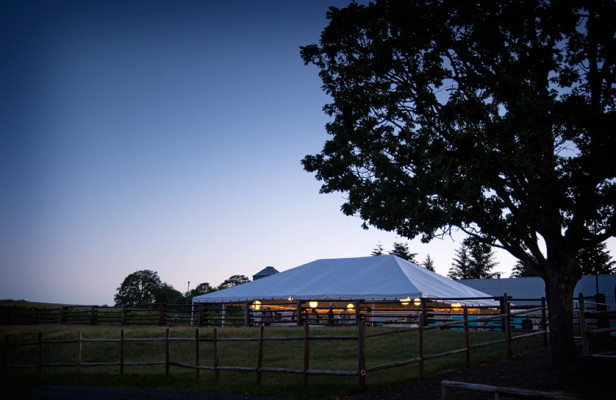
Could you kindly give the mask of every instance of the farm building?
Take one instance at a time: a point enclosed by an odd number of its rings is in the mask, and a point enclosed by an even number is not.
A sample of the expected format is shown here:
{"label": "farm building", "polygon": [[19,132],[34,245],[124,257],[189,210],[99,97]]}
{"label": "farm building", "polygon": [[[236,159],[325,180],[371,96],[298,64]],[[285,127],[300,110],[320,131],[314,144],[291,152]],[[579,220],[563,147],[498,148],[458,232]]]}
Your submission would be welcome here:
{"label": "farm building", "polygon": [[[525,277],[521,278],[495,279],[470,279],[460,281],[466,285],[491,295],[500,296],[504,293],[516,299],[534,299],[545,297],[545,285],[543,279],[539,277]],[[585,297],[592,297],[599,293],[605,295],[605,303],[609,309],[616,310],[616,275],[584,275],[575,287],[574,294],[576,298],[581,294]],[[519,301],[516,303],[523,303]]]}

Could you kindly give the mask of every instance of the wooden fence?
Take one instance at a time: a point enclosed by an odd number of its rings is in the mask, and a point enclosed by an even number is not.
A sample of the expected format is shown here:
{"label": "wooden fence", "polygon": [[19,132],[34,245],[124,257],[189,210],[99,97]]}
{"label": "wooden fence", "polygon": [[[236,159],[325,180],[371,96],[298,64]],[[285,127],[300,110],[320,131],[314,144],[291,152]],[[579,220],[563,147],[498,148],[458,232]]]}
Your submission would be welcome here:
{"label": "wooden fence", "polygon": [[602,349],[595,352],[591,351],[591,344],[605,338],[610,338],[610,342],[616,340],[612,336],[616,331],[616,327],[612,327],[612,321],[616,321],[616,310],[609,310],[601,304],[595,304],[595,310],[587,310],[584,295],[580,293],[578,299],[578,317],[581,347],[583,356],[589,356],[594,354],[597,356],[603,356],[616,357],[616,348],[612,345],[610,349],[606,352]]}
{"label": "wooden fence", "polygon": [[[202,338],[197,327],[194,337],[170,337],[168,327],[164,338],[125,338],[123,328],[120,333],[120,337],[115,339],[96,339],[84,338],[82,334],[75,340],[45,340],[40,332],[36,341],[22,342],[9,341],[8,334],[5,338],[3,349],[3,367],[5,371],[16,368],[35,368],[40,372],[43,368],[56,367],[118,367],[120,374],[124,374],[125,367],[152,365],[164,365],[167,376],[171,367],[194,369],[198,379],[201,370],[213,371],[218,383],[220,371],[242,371],[256,374],[256,382],[261,383],[262,373],[301,374],[307,382],[309,375],[356,376],[360,389],[365,386],[366,375],[376,371],[397,368],[417,363],[419,380],[424,378],[424,361],[464,353],[466,367],[471,367],[472,351],[479,348],[504,343],[507,357],[512,357],[512,342],[539,335],[543,337],[543,343],[547,346],[547,329],[545,303],[538,307],[513,310],[507,301],[505,306],[501,313],[481,315],[470,317],[467,308],[463,308],[461,320],[442,321],[437,324],[428,325],[428,314],[418,313],[417,326],[394,329],[386,329],[366,335],[364,326],[369,322],[358,320],[356,335],[314,335],[309,319],[303,322],[303,335],[287,337],[268,337],[264,335],[266,323],[260,323],[258,338],[231,338],[218,336],[218,328],[213,328],[213,338]],[[366,365],[366,347],[367,339],[384,335],[395,335],[404,332],[418,332],[418,357],[377,365]],[[310,346],[313,341],[355,341],[357,345],[357,368],[350,370],[327,370],[310,368]],[[299,369],[263,366],[264,342],[269,341],[303,341],[303,367]],[[219,343],[226,341],[258,341],[258,352],[254,356],[257,366],[249,367],[221,365]],[[427,354],[426,350],[424,332],[430,329],[456,329],[463,331],[465,345],[461,348],[436,354]],[[135,362],[126,359],[124,349],[127,342],[163,342],[165,348],[164,361]],[[119,362],[82,362],[82,347],[84,343],[117,343],[119,347]],[[59,344],[76,344],[78,357],[76,362],[52,363],[44,363],[43,351],[46,346],[52,346]],[[471,344],[469,334],[471,330],[485,330],[492,321],[502,321],[505,338],[486,342]],[[194,351],[194,363],[172,361],[170,346],[171,342],[190,342]],[[522,315],[537,315],[542,321],[540,330],[526,330],[512,334],[512,319]],[[10,363],[9,353],[13,354],[25,346],[36,346],[36,359],[29,363]],[[200,358],[200,346],[204,343],[209,343],[212,347],[212,359],[206,361]]]}
{"label": "wooden fence", "polygon": [[[417,326],[419,313],[424,314],[425,324],[439,324],[444,321],[461,320],[464,301],[491,301],[493,305],[474,306],[471,318],[482,313],[502,313],[506,304],[515,309],[526,309],[528,303],[539,306],[546,301],[537,299],[512,299],[506,295],[495,298],[446,299],[416,299],[405,303],[401,300],[395,301],[372,301],[356,300],[347,302],[323,301],[317,306],[313,306],[311,300],[281,301],[258,305],[254,302],[230,303],[156,304],[118,307],[73,305],[73,306],[38,307],[13,305],[0,307],[0,325],[63,324],[115,325],[122,326],[147,325],[170,326],[257,326],[261,324],[285,326],[302,326],[306,320],[311,324],[328,325],[354,325],[360,320],[371,326]],[[493,330],[502,330],[505,322],[494,320],[486,328]],[[516,317],[509,320],[513,327],[522,328],[523,317]],[[537,317],[533,323],[537,326],[542,323],[543,318]],[[332,303],[336,313],[330,314]],[[342,306],[333,304],[342,302]],[[471,321],[471,326],[477,324]]]}

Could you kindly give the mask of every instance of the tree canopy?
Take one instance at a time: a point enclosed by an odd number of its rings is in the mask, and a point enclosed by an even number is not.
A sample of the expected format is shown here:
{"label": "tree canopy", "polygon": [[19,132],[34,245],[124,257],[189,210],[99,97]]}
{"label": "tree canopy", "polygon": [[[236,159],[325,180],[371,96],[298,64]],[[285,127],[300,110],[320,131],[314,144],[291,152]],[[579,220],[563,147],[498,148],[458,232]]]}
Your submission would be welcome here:
{"label": "tree canopy", "polygon": [[449,0],[384,0],[364,5],[353,3],[344,8],[331,8],[319,43],[301,47],[302,60],[319,68],[324,91],[333,99],[323,110],[332,118],[325,128],[331,136],[319,154],[304,157],[303,167],[322,181],[321,193],[344,192],[347,196],[341,211],[363,218],[365,227],[372,226],[410,238],[421,235],[424,242],[458,228],[482,241],[507,250],[545,280],[550,314],[552,361],[558,366],[575,360],[572,315],[573,290],[582,273],[576,258],[578,251],[601,243],[616,233],[616,162],[615,107],[616,77],[616,2],[610,1],[487,0],[472,2]]}
{"label": "tree canopy", "polygon": [[250,282],[250,279],[244,275],[233,275],[221,283],[218,287],[218,290],[226,289],[227,288],[245,283]]}
{"label": "tree canopy", "polygon": [[119,306],[125,305],[130,306],[141,304],[149,304],[155,302],[156,295],[162,284],[157,272],[150,270],[139,270],[128,275],[117,289],[117,293],[114,297],[115,304]]}

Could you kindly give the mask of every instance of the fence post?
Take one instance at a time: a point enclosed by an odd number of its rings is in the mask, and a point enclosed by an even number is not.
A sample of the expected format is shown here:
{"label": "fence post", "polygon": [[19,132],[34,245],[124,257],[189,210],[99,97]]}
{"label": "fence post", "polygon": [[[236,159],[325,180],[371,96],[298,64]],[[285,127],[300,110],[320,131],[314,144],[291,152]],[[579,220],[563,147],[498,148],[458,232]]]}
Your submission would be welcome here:
{"label": "fence post", "polygon": [[244,325],[245,327],[249,327],[251,325],[250,322],[250,305],[249,301],[245,301],[244,306],[244,313],[245,311],[244,320]]}
{"label": "fence post", "polygon": [[7,334],[5,334],[4,342],[3,357],[3,368],[4,370],[8,370],[8,351],[9,339],[9,335]]}
{"label": "fence post", "polygon": [[[423,351],[424,347],[423,343],[424,323],[424,315],[422,310],[419,316],[418,323],[418,335],[419,355],[418,370],[419,380],[423,380],[424,370],[424,356]],[[423,304],[424,300],[422,299],[422,308],[423,310]]]}
{"label": "fence post", "polygon": [[214,362],[215,378],[215,382],[219,384],[219,358],[217,334],[217,328],[214,328],[213,332],[213,336],[214,358]]}
{"label": "fence post", "polygon": [[[506,307],[505,303],[506,303],[507,294],[505,292],[504,294],[499,300],[499,308],[500,314],[506,314]],[[506,322],[505,317],[501,317],[500,319],[501,323],[501,330],[505,332],[505,328]]]}
{"label": "fence post", "polygon": [[170,348],[169,333],[169,328],[166,329],[165,348],[165,375],[169,377],[170,361],[170,351],[169,353]]}
{"label": "fence post", "polygon": [[302,301],[300,300],[297,301],[296,312],[296,316],[297,326],[301,326],[303,322],[302,319]]}
{"label": "fence post", "polygon": [[545,297],[541,297],[542,315],[542,320],[543,340],[543,345],[544,347],[548,347],[548,332],[547,328],[546,307],[546,301]]}
{"label": "fence post", "polygon": [[207,324],[206,320],[207,312],[203,303],[199,303],[198,308],[199,321],[198,325],[201,326],[206,326]]}
{"label": "fence post", "polygon": [[77,369],[79,372],[82,359],[82,338],[83,336],[82,331],[79,331],[78,340],[78,354]]}
{"label": "fence post", "polygon": [[586,333],[585,307],[583,294],[581,292],[579,295],[579,322],[581,335],[582,349],[582,355],[589,355],[589,350],[588,339]]}
{"label": "fence post", "polygon": [[199,328],[195,329],[195,344],[196,356],[195,361],[196,373],[196,377],[198,381],[200,373],[199,364]]}
{"label": "fence post", "polygon": [[126,326],[128,321],[128,317],[127,316],[128,312],[127,307],[125,304],[122,308],[122,320],[121,322],[122,326]]}
{"label": "fence post", "polygon": [[470,345],[469,328],[468,313],[468,309],[465,305],[464,310],[464,325],[465,337],[466,359],[466,368],[470,368],[471,363],[470,358]]}
{"label": "fence post", "polygon": [[505,318],[505,329],[506,337],[507,351],[507,358],[510,359],[512,358],[512,342],[511,321],[511,317],[510,306],[507,294],[505,293],[503,297],[504,308]]}
{"label": "fence post", "polygon": [[263,362],[264,340],[264,324],[260,324],[259,337],[258,357],[257,364],[257,384],[261,384],[262,370],[261,372]]}
{"label": "fence post", "polygon": [[159,306],[159,326],[165,326],[166,324],[165,311],[166,305],[165,303],[161,303]]}
{"label": "fence post", "polygon": [[357,325],[360,323],[361,319],[361,300],[356,300],[354,301],[355,309],[355,324]]}
{"label": "fence post", "polygon": [[62,306],[61,306],[59,310],[59,323],[62,324],[66,323],[67,319],[66,312],[66,307]]}
{"label": "fence post", "polygon": [[90,325],[97,325],[98,317],[98,312],[94,305],[90,309]]}
{"label": "fence post", "polygon": [[304,384],[307,384],[308,380],[309,358],[309,323],[306,319],[304,322],[304,349],[303,376]]}
{"label": "fence post", "polygon": [[43,347],[42,338],[42,334],[40,331],[38,334],[38,352],[37,369],[39,373],[41,372],[42,368],[42,357]]}
{"label": "fence post", "polygon": [[449,400],[449,394],[448,387],[444,385],[441,385],[441,400]]}
{"label": "fence post", "polygon": [[124,371],[124,329],[121,329],[120,348],[120,374],[123,375]]}
{"label": "fence post", "polygon": [[362,392],[365,387],[366,371],[365,348],[365,330],[363,321],[359,321],[358,326],[358,362],[359,384],[359,388]]}

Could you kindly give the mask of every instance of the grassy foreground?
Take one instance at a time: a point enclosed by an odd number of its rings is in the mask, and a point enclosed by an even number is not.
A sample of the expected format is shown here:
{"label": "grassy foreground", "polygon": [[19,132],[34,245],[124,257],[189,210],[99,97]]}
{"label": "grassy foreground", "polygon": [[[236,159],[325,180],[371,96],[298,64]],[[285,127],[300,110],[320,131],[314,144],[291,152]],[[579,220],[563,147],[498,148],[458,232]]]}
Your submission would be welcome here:
{"label": "grassy foreground", "polygon": [[[122,376],[118,366],[94,367],[48,367],[37,373],[37,368],[19,368],[5,369],[2,374],[2,386],[26,386],[59,385],[131,387],[223,392],[298,398],[324,398],[352,394],[358,390],[358,376],[309,376],[306,386],[301,374],[262,373],[262,383],[258,386],[255,372],[220,371],[220,382],[216,384],[213,371],[201,370],[197,379],[195,370],[171,366],[169,376],[165,376],[165,365],[135,366],[126,365]],[[61,325],[0,326],[2,337],[2,353],[9,364],[36,364],[38,357],[38,345],[6,346],[4,341],[36,341],[40,331],[44,340],[77,340],[80,331],[84,339],[119,339],[121,328],[116,326]],[[379,365],[415,358],[419,355],[417,331],[395,332],[387,328],[368,328],[366,330],[366,363],[368,368]],[[310,345],[310,369],[356,371],[358,363],[358,345],[356,340],[311,340]],[[303,369],[303,340],[264,341],[263,367]],[[256,368],[258,357],[258,342],[219,342],[219,365]],[[465,347],[463,331],[429,330],[424,333],[424,356]],[[407,383],[418,379],[418,364],[412,365],[372,372],[366,375],[366,386],[371,388]],[[125,362],[144,362],[165,361],[165,342],[126,342],[124,350]],[[120,362],[120,343],[82,343],[81,362]],[[43,363],[76,363],[79,356],[77,343],[43,344]],[[459,354],[425,361],[424,372],[426,376],[440,371],[465,367],[465,354]],[[195,365],[195,341],[172,341],[170,345],[170,361]],[[504,343],[472,350],[471,363],[476,365],[506,358]],[[148,326],[124,326],[125,338],[165,338],[166,328]],[[310,336],[357,336],[357,327],[320,327],[310,329]],[[259,328],[217,328],[219,338],[259,337]],[[303,337],[303,328],[265,327],[265,337]],[[540,336],[513,342],[514,356],[542,346]],[[212,342],[201,342],[199,348],[199,364],[213,366],[215,360]],[[498,332],[470,332],[471,344],[501,339],[505,334]],[[172,327],[170,337],[195,338],[195,327]],[[199,338],[213,338],[213,327],[199,328]],[[392,335],[379,335],[390,331]]]}

